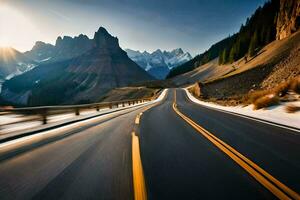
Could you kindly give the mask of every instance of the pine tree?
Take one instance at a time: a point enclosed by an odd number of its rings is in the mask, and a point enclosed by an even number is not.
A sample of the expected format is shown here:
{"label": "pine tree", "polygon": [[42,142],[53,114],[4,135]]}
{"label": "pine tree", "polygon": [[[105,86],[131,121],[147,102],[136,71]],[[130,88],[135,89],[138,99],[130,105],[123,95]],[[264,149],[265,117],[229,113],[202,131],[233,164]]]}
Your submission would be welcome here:
{"label": "pine tree", "polygon": [[265,44],[266,44],[270,43],[272,39],[271,40],[272,36],[272,31],[270,27],[266,32],[265,40]]}
{"label": "pine tree", "polygon": [[225,48],[222,53],[222,58],[223,56],[222,60],[223,58],[223,64],[226,64],[228,62],[227,53],[227,49]]}
{"label": "pine tree", "polygon": [[260,44],[262,45],[266,44],[266,40],[265,42],[266,38],[266,32],[264,24],[260,32]]}
{"label": "pine tree", "polygon": [[222,65],[224,62],[223,57],[223,53],[221,51],[219,54],[219,60],[218,61],[219,65]]}
{"label": "pine tree", "polygon": [[256,30],[251,39],[251,41],[249,47],[248,53],[250,56],[254,56],[255,52],[255,50],[258,46],[258,43],[257,32]]}
{"label": "pine tree", "polygon": [[230,51],[229,57],[229,61],[230,63],[234,62],[236,50],[235,51],[235,46],[233,46]]}
{"label": "pine tree", "polygon": [[235,51],[234,60],[237,60],[242,54],[240,47],[240,39],[238,39],[235,45]]}

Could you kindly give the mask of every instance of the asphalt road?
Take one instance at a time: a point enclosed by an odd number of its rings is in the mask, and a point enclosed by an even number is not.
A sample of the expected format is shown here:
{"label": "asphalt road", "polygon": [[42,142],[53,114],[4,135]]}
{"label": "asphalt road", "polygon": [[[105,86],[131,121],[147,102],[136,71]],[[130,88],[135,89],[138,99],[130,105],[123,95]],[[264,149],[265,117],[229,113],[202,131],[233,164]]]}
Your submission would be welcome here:
{"label": "asphalt road", "polygon": [[10,157],[0,161],[0,199],[73,199],[133,199],[132,178],[131,133],[134,127],[134,121],[137,114],[141,112],[145,108],[135,109],[137,108],[116,113],[96,120],[84,126],[80,126],[63,132],[70,132],[66,136],[60,139],[48,142]]}
{"label": "asphalt road", "polygon": [[[143,114],[140,127],[141,153],[149,199],[273,199],[276,197],[259,183],[243,169],[177,115],[174,111],[172,107],[174,100],[174,90],[169,92],[169,95],[164,103],[149,110]],[[300,139],[299,134],[288,130],[206,108],[195,104],[190,101],[183,90],[177,89],[177,106],[180,111],[249,158],[265,170],[299,193],[300,189]]]}
{"label": "asphalt road", "polygon": [[[134,130],[139,138],[140,154],[148,199],[158,200],[183,199],[276,199],[274,195],[228,156],[202,135],[179,116],[172,107],[174,100],[174,89],[170,89],[165,99],[155,106],[145,111],[147,107],[130,109],[94,119],[84,125],[80,124],[65,129],[57,130],[57,134],[61,132],[63,136],[48,140],[42,139],[38,143],[0,158],[0,199],[119,199],[134,199],[132,152],[132,131]],[[195,104],[189,101],[183,90],[177,89],[177,108],[184,114],[247,157],[295,191],[300,192],[300,140],[299,133],[213,110]],[[143,111],[137,125],[136,116]]]}

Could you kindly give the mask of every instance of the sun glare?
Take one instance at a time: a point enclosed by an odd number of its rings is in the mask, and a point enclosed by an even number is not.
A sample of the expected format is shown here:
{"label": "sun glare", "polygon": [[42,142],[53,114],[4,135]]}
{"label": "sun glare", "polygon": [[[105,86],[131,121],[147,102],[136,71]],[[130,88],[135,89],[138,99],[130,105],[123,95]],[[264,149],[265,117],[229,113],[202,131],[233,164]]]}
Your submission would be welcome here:
{"label": "sun glare", "polygon": [[13,59],[15,59],[16,53],[12,48],[8,47],[0,47],[0,59],[1,59],[5,62],[9,61]]}
{"label": "sun glare", "polygon": [[3,36],[0,36],[0,48],[6,48],[10,46],[9,40]]}
{"label": "sun glare", "polygon": [[34,26],[22,13],[15,9],[11,7],[4,5],[0,5],[0,47],[13,47],[19,50],[24,50],[28,49],[31,44],[36,40],[39,34],[39,32]]}

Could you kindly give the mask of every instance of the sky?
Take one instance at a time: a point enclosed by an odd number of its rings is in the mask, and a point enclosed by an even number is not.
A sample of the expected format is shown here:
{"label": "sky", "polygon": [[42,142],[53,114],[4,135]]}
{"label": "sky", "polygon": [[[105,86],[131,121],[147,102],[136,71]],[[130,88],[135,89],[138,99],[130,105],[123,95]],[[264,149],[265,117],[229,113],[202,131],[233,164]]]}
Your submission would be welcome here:
{"label": "sky", "polygon": [[22,52],[26,51],[31,49],[36,41],[42,41],[53,44],[55,43],[57,37],[66,35],[73,36],[84,34],[93,39],[94,32],[101,26],[105,27],[113,36],[117,36],[121,47],[142,51],[146,50],[151,52],[157,49],[166,50],[171,50],[179,47],[186,51],[188,51],[194,56],[204,51],[216,42],[238,31],[242,23],[245,23],[247,17],[251,16],[258,6],[262,5],[267,0],[0,0],[0,46],[10,46]]}

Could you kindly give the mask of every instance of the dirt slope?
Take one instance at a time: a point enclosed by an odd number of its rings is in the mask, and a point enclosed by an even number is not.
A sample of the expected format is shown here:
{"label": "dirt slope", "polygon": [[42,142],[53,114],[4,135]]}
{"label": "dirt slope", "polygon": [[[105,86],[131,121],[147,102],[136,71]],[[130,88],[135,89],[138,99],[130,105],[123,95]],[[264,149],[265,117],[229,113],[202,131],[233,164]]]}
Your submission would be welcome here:
{"label": "dirt slope", "polygon": [[257,53],[258,54],[246,62],[245,59],[241,59],[234,63],[225,65],[218,65],[217,59],[199,67],[192,71],[174,78],[171,80],[176,84],[181,86],[200,81],[203,83],[201,92],[207,97],[212,98],[221,99],[236,96],[241,96],[253,89],[270,88],[285,80],[300,74],[300,32],[298,32],[285,39],[272,42]]}

